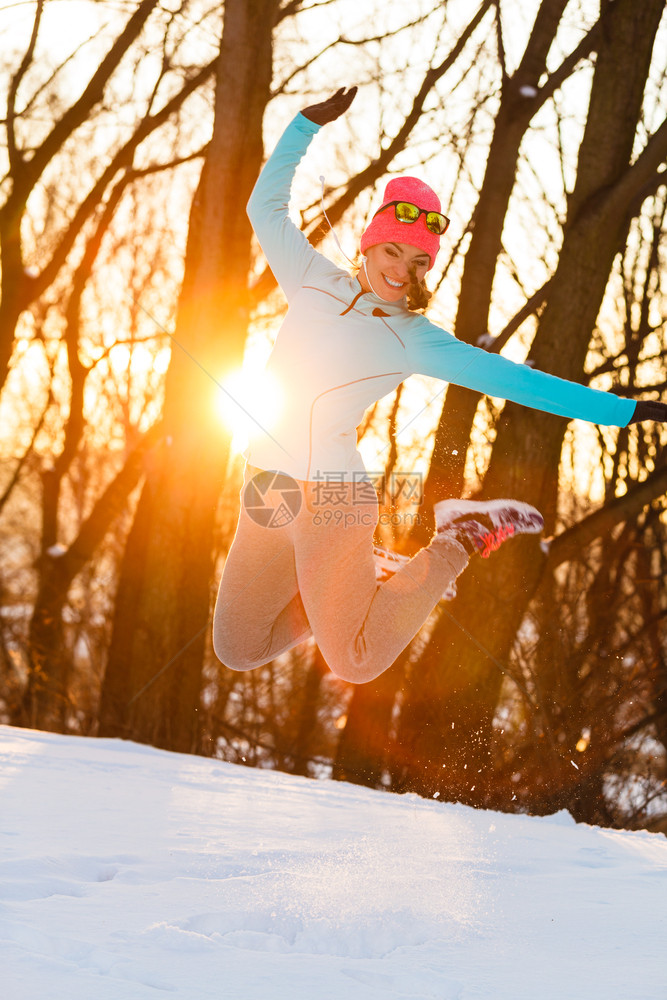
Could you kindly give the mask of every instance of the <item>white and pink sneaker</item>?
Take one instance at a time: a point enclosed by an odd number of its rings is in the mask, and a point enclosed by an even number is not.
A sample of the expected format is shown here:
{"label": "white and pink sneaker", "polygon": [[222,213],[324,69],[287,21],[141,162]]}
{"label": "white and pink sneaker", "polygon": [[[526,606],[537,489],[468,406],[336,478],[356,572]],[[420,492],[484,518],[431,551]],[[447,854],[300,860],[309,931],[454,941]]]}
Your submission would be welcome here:
{"label": "white and pink sneaker", "polygon": [[479,554],[485,559],[508,539],[520,534],[540,534],[544,526],[543,517],[536,508],[524,502],[506,499],[487,501],[470,501],[451,499],[434,504],[437,537],[450,537],[460,542],[469,554]]}

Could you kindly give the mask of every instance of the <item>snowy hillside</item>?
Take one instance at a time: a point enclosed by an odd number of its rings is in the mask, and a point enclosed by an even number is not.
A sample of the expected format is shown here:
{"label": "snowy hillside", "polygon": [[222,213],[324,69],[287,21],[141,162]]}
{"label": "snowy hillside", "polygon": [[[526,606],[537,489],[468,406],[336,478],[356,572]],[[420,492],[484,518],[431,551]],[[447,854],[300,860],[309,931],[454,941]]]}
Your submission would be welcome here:
{"label": "snowy hillside", "polygon": [[474,1000],[666,1000],[667,989],[667,839],[659,834],[614,832],[576,825],[565,813],[546,819],[510,816],[245,768],[116,741],[79,739],[0,727],[0,995],[6,1000],[151,1000],[162,995],[187,1000]]}

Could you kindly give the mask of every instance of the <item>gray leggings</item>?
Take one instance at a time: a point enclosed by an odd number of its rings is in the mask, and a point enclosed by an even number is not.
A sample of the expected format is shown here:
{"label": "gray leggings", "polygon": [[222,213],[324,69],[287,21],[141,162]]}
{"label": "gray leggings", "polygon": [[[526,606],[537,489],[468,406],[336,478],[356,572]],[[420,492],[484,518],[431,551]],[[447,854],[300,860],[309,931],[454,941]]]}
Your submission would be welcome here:
{"label": "gray leggings", "polygon": [[214,614],[213,639],[216,655],[228,668],[247,671],[268,662],[312,635],[332,673],[344,680],[359,683],[370,681],[387,669],[416,634],[446,589],[464,569],[469,558],[460,544],[441,537],[423,549],[381,586],[377,585],[373,552],[373,536],[378,518],[378,501],[371,487],[362,492],[357,484],[337,484],[334,491],[322,491],[322,483],[290,481],[298,487],[288,495],[289,507],[301,506],[295,517],[284,506],[280,517],[280,505],[286,494],[270,490],[262,496],[267,509],[278,511],[274,527],[259,523],[258,511],[243,499],[246,485],[261,471],[247,467],[237,530],[223,570]]}

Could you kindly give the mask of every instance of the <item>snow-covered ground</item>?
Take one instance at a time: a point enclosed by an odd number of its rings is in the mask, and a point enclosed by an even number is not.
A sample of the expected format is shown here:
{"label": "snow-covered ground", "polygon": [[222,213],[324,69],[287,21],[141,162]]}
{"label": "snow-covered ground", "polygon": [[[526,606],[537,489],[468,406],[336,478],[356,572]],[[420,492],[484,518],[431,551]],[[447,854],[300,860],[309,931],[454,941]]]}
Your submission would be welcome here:
{"label": "snow-covered ground", "polygon": [[667,989],[667,839],[659,834],[616,832],[576,825],[566,813],[547,818],[509,816],[325,781],[318,782],[115,741],[85,739],[0,727],[0,996],[5,1000],[151,1000],[162,995],[189,1000],[389,1000],[406,997],[415,1000],[666,1000]]}

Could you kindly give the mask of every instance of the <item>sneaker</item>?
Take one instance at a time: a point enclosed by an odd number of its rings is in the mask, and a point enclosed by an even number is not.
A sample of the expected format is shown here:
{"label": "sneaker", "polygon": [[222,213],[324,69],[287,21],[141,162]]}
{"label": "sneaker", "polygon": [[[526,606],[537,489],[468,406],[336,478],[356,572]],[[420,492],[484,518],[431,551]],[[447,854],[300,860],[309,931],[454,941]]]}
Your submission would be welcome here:
{"label": "sneaker", "polygon": [[[373,550],[375,565],[375,574],[378,585],[384,582],[394,575],[395,572],[407,564],[410,560],[409,556],[397,553],[379,546],[374,545]],[[452,601],[456,596],[456,582],[452,581],[442,595],[443,600]]]}
{"label": "sneaker", "polygon": [[542,515],[532,505],[519,501],[506,499],[483,502],[451,499],[439,502],[434,507],[437,537],[442,535],[453,537],[462,544],[469,554],[479,553],[483,558],[487,558],[509,538],[519,534],[538,534],[543,530],[544,522]]}

